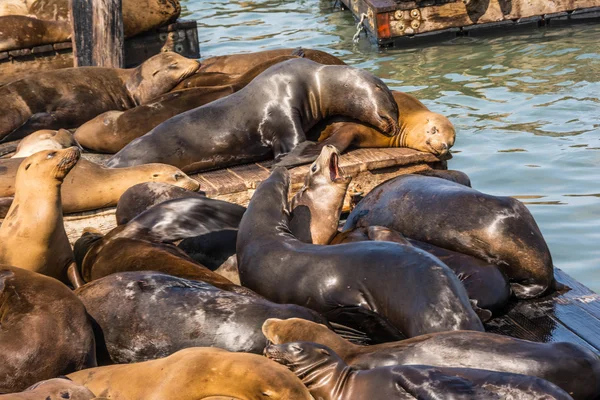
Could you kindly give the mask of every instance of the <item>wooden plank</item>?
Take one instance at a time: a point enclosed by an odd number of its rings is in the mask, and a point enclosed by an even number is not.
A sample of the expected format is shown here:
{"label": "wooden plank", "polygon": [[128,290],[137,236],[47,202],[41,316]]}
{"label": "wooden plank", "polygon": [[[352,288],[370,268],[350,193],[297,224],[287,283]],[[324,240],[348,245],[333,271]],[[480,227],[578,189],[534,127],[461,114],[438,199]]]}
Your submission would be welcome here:
{"label": "wooden plank", "polygon": [[122,0],[69,0],[73,34],[72,38],[74,59],[74,66],[100,66],[116,68],[124,68],[124,38],[122,8]]}

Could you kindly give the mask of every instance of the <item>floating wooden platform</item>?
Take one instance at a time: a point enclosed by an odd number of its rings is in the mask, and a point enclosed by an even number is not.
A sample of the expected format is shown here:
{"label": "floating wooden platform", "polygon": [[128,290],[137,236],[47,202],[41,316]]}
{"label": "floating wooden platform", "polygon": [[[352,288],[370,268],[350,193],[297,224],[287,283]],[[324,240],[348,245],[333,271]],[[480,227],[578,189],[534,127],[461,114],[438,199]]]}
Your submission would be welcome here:
{"label": "floating wooden platform", "polygon": [[[154,31],[147,32],[125,40],[125,64],[127,68],[138,65],[150,57],[164,51],[172,51],[189,58],[199,58],[200,54],[197,27],[196,21],[181,21],[162,27]],[[8,80],[20,77],[35,71],[73,67],[73,61],[72,42],[68,42],[51,44],[39,46],[28,49],[23,49],[0,52],[0,86]]]}
{"label": "floating wooden platform", "polygon": [[341,0],[344,6],[351,10],[357,20],[361,20],[364,16],[363,24],[371,38],[381,46],[408,44],[415,44],[414,39],[427,40],[464,35],[495,29],[505,30],[526,25],[536,26],[549,25],[600,18],[600,0],[430,0]]}
{"label": "floating wooden platform", "polygon": [[[349,189],[345,204],[348,209],[352,196],[362,193],[367,193],[378,184],[395,176],[411,173],[420,173],[437,169],[446,169],[446,162],[440,160],[434,155],[405,148],[392,148],[388,149],[356,149],[340,156],[340,165],[346,174],[352,176],[353,180]],[[190,175],[200,182],[202,191],[206,192],[208,197],[224,200],[245,206],[248,204],[258,184],[269,176],[272,161],[268,161]],[[105,209],[66,215],[64,219],[66,232],[72,244],[78,239],[86,227],[93,227],[103,232],[107,232],[116,226],[115,207]],[[301,187],[310,165],[304,165],[290,170],[292,187],[291,193],[297,192]],[[84,157],[96,163],[102,164],[111,156],[107,155],[84,153]]]}

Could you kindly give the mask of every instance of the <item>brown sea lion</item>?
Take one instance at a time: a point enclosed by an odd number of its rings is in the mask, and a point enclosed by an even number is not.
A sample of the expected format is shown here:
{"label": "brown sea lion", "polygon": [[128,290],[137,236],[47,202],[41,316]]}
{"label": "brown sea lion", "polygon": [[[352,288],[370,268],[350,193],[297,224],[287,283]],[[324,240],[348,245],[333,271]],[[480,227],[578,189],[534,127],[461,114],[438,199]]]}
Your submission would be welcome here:
{"label": "brown sea lion", "polygon": [[67,376],[75,382],[83,385],[95,393],[116,400],[149,399],[209,400],[228,399],[261,400],[267,399],[288,400],[312,400],[311,395],[296,376],[284,367],[261,356],[244,353],[235,353],[215,348],[188,348],[161,359],[132,364],[106,366],[80,371]]}
{"label": "brown sea lion", "polygon": [[290,227],[295,236],[303,242],[317,244],[328,244],[337,233],[343,202],[352,177],[346,177],[343,170],[339,166],[339,151],[333,146],[324,146],[317,160],[311,166],[306,176],[304,185],[292,199],[290,203],[290,209],[292,210]]}
{"label": "brown sea lion", "polygon": [[344,339],[326,327],[310,321],[295,318],[286,320],[268,319],[263,326],[263,332],[268,340],[276,344],[303,341],[319,343],[331,348],[348,364],[359,369],[370,369],[384,366],[407,365],[428,365],[442,367],[484,369],[494,371],[536,376],[551,382],[560,387],[578,400],[593,400],[600,394],[600,358],[590,350],[576,344],[564,342],[548,343],[538,343],[496,334],[468,331],[446,332],[424,335],[405,340],[368,346],[356,345]]}
{"label": "brown sea lion", "polygon": [[202,74],[195,74],[183,81],[175,88],[175,92],[167,93],[150,102],[125,111],[108,111],[85,123],[75,133],[75,137],[83,146],[96,152],[111,153],[116,153],[133,140],[144,135],[163,122],[174,116],[227,96],[243,88],[256,76],[272,65],[296,57],[292,56],[282,56],[259,65],[240,77],[213,87],[195,87],[201,83]]}
{"label": "brown sea lion", "polygon": [[16,153],[10,158],[25,158],[39,151],[46,150],[58,150],[70,147],[81,147],[70,132],[64,129],[57,130],[42,130],[32,133],[22,140],[19,143],[16,149]]}
{"label": "brown sea lion", "polygon": [[[94,334],[84,306],[74,293],[62,283],[54,279],[37,273],[14,267],[0,266],[0,297],[1,311],[0,348],[0,393],[20,392],[35,383],[45,379],[49,379],[81,369],[96,366]],[[21,252],[30,252],[30,247],[22,246]]]}
{"label": "brown sea lion", "polygon": [[[138,34],[162,26],[176,20],[180,14],[181,8],[178,0],[123,0],[121,13],[122,12],[125,37],[130,37]],[[23,1],[3,0],[0,4],[0,15],[29,15],[42,20],[67,21],[70,19],[69,7],[69,0],[29,0]],[[3,3],[9,1],[8,5],[2,7]]]}
{"label": "brown sea lion", "polygon": [[148,102],[158,96],[167,92],[181,81],[195,72],[200,67],[198,63],[172,52],[155,55],[136,68],[126,69],[95,67],[70,68],[46,71],[0,86],[0,103],[4,104],[3,112],[0,116],[0,141],[9,141],[19,139],[37,130],[44,129],[75,128],[105,111],[114,110],[125,110]]}
{"label": "brown sea lion", "polygon": [[71,27],[69,22],[65,21],[60,21],[42,20],[22,15],[11,15],[9,16],[0,16],[0,51],[7,51],[19,49],[29,49],[33,47],[48,44],[60,43],[70,41],[71,37]]}
{"label": "brown sea lion", "polygon": [[525,205],[513,198],[488,195],[449,180],[419,175],[403,175],[384,182],[372,190],[349,215],[343,230],[379,225],[394,229],[409,238],[426,242],[447,249],[473,256],[498,266],[511,282],[511,287],[517,298],[532,298],[554,289],[554,271],[550,251],[533,217]]}
{"label": "brown sea lion", "polygon": [[[131,186],[144,182],[163,182],[194,191],[199,190],[199,183],[175,167],[162,164],[150,164],[127,168],[116,169],[106,168],[82,158],[72,170],[68,177],[64,180],[61,191],[62,204],[64,213],[71,213],[116,206],[121,195]],[[15,187],[16,172],[25,159],[19,158],[4,160],[0,160],[0,197],[9,197],[14,195]]]}
{"label": "brown sea lion", "polygon": [[60,190],[64,179],[80,158],[79,148],[72,147],[67,149],[42,151],[24,159],[17,173],[15,198],[0,228],[0,264],[12,265],[53,277],[66,283],[68,267],[74,267],[74,256],[64,228]]}
{"label": "brown sea lion", "polygon": [[98,399],[90,390],[83,386],[77,384],[66,378],[55,378],[36,383],[23,391],[19,393],[14,393],[7,395],[0,395],[0,400],[63,400],[67,399],[72,400],[87,400]]}
{"label": "brown sea lion", "polygon": [[[238,54],[212,57],[202,60],[199,72],[204,73],[213,72],[211,73],[234,74],[243,74],[254,67],[273,58],[290,55],[293,51],[297,53],[298,49],[286,48],[285,49],[271,50],[242,54]],[[304,58],[326,65],[346,65],[343,61],[334,56],[322,51],[302,48]]]}
{"label": "brown sea lion", "polygon": [[264,350],[267,357],[286,366],[300,378],[315,398],[326,400],[359,399],[396,399],[400,400],[415,399],[495,400],[516,399],[561,400],[572,400],[571,396],[555,385],[542,379],[525,375],[466,368],[450,368],[419,365],[381,367],[365,371],[348,366],[334,351],[324,345],[308,342],[295,342],[281,345],[270,345]]}
{"label": "brown sea lion", "polygon": [[443,115],[432,112],[416,98],[409,94],[396,91],[391,91],[398,106],[399,114],[399,129],[392,135],[386,135],[374,128],[358,122],[342,118],[337,118],[326,120],[311,130],[308,135],[309,139],[318,140],[318,144],[308,142],[303,146],[296,149],[283,160],[275,165],[288,167],[312,162],[318,155],[322,147],[326,145],[334,145],[341,153],[350,147],[369,148],[406,147],[440,156],[446,156],[455,141],[455,130],[451,122]]}

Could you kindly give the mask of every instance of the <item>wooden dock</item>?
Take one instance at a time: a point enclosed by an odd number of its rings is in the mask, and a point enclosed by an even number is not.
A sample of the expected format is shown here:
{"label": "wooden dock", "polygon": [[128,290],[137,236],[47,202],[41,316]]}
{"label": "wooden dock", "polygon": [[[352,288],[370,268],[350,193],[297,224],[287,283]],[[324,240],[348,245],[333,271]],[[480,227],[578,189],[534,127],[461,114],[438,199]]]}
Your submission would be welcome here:
{"label": "wooden dock", "polygon": [[[125,40],[125,67],[132,67],[140,64],[153,55],[166,51],[172,51],[189,58],[200,58],[200,53],[196,21],[188,21],[180,20],[175,23],[162,27],[156,30],[144,33]],[[26,49],[22,49],[0,52],[0,86],[7,81],[24,76],[33,71],[38,71],[73,67],[74,63],[73,58],[72,41],[61,43],[49,44]]]}
{"label": "wooden dock", "polygon": [[381,46],[400,45],[413,45],[420,41],[441,39],[465,35],[471,35],[492,30],[500,30],[504,32],[513,28],[528,26],[558,25],[567,22],[577,22],[600,18],[600,0],[457,0],[341,0],[342,4],[351,10],[357,20],[363,20],[363,25],[369,36]]}

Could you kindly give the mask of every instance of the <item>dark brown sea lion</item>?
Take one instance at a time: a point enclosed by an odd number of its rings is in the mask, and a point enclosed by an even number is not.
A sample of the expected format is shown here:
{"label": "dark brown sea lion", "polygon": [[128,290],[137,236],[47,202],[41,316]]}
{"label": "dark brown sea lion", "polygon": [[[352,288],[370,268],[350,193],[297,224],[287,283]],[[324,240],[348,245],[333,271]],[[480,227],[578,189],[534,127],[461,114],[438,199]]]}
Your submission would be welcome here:
{"label": "dark brown sea lion", "polygon": [[176,116],[164,122],[148,133],[130,143],[109,160],[107,165],[113,167],[123,167],[154,162],[162,162],[181,167],[185,171],[197,171],[267,159],[273,157],[279,159],[307,139],[305,133],[320,120],[335,115],[349,116],[370,124],[385,133],[393,134],[397,127],[398,110],[390,91],[380,79],[365,71],[346,66],[321,65],[309,60],[298,58],[274,65],[258,76],[243,89],[227,97]]}
{"label": "dark brown sea lion", "polygon": [[7,395],[0,395],[0,400],[63,400],[67,399],[74,400],[88,400],[97,399],[93,393],[85,387],[77,384],[66,378],[55,378],[39,382],[19,393],[14,393]]}
{"label": "dark brown sea lion", "polygon": [[[71,213],[116,206],[122,194],[130,187],[143,182],[163,182],[194,191],[199,189],[199,183],[175,167],[163,164],[150,164],[127,168],[116,169],[106,168],[85,159],[81,159],[64,180],[61,190],[63,213]],[[9,197],[14,195],[15,191],[16,172],[25,159],[19,158],[0,160],[0,197]]]}
{"label": "dark brown sea lion", "polygon": [[126,190],[120,198],[115,213],[117,225],[124,225],[145,211],[154,206],[169,200],[180,198],[202,198],[206,197],[204,192],[200,191],[196,192],[179,187],[170,184],[158,182],[148,182],[135,185]]}
{"label": "dark brown sea lion", "polygon": [[125,110],[145,103],[170,90],[182,80],[194,73],[199,67],[198,62],[170,52],[156,55],[147,60],[137,68],[125,69],[94,67],[72,68],[44,71],[10,83],[0,87],[0,103],[4,104],[3,112],[0,116],[0,140],[5,141],[20,139],[33,132],[42,129],[75,128],[105,111],[114,110]]}
{"label": "dark brown sea lion", "polygon": [[[199,73],[206,73],[210,72],[215,73],[230,74],[242,74],[262,63],[281,56],[286,56],[299,49],[285,48],[286,49],[271,50],[242,54],[238,54],[212,57],[202,60]],[[322,51],[302,48],[304,58],[326,65],[346,65],[343,61],[334,56]]]}
{"label": "dark brown sea lion", "polygon": [[303,186],[290,202],[291,216],[290,228],[296,237],[303,242],[317,244],[328,244],[337,233],[343,202],[351,177],[344,176],[344,172],[339,165],[339,151],[333,146],[324,146],[317,160],[310,167]]}
{"label": "dark brown sea lion", "polygon": [[10,158],[25,158],[39,151],[48,150],[58,150],[73,147],[81,147],[70,132],[64,129],[56,130],[42,130],[32,133],[22,140],[19,143],[16,149],[16,153]]}
{"label": "dark brown sea lion", "polygon": [[[91,282],[76,290],[77,296],[81,299],[90,315],[101,329],[110,360],[115,363],[130,363],[165,357],[181,349],[191,347],[216,347],[239,352],[262,353],[266,344],[266,340],[260,329],[267,318],[303,318],[320,323],[327,323],[325,319],[312,310],[292,304],[280,305],[259,297],[246,296],[222,290],[204,282],[189,280],[154,272],[125,272],[114,274]],[[99,363],[101,358],[98,351]]]}
{"label": "dark brown sea lion", "polygon": [[7,51],[19,49],[29,49],[36,46],[65,42],[70,41],[71,37],[71,27],[69,22],[65,21],[56,21],[42,20],[22,15],[12,15],[10,16],[0,16],[0,47],[0,51]]}
{"label": "dark brown sea lion", "polygon": [[402,234],[389,228],[378,226],[370,226],[366,228],[359,228],[341,233],[335,236],[330,244],[338,244],[358,242],[367,240],[388,241],[409,245],[426,251],[440,260],[449,267],[457,276],[465,287],[475,310],[483,321],[487,321],[492,317],[492,313],[497,313],[505,307],[510,299],[511,293],[509,281],[497,266],[468,255],[444,249],[427,243],[405,238]]}
{"label": "dark brown sea lion", "polygon": [[[2,313],[0,335],[0,393],[9,393],[21,391],[35,383],[45,379],[49,379],[81,369],[96,366],[94,335],[84,306],[70,289],[55,279],[33,272],[14,267],[0,266],[0,301]],[[22,252],[28,252],[28,247],[21,247]]]}
{"label": "dark brown sea lion", "polygon": [[403,175],[380,184],[365,197],[350,214],[344,226],[344,231],[359,227],[378,225],[394,229],[410,238],[476,257],[499,267],[511,281],[511,288],[518,298],[531,298],[539,296],[548,290],[554,288],[553,265],[549,249],[534,219],[526,207],[516,199],[485,194],[460,184],[439,178],[415,175]]}
{"label": "dark brown sea lion", "polygon": [[139,363],[105,366],[77,372],[67,376],[72,380],[85,386],[93,392],[114,400],[149,399],[160,399],[195,400],[201,399],[212,400],[230,399],[259,400],[269,399],[282,400],[314,400],[296,376],[284,367],[265,358],[254,354],[237,353],[215,348],[187,348],[165,358]]}
{"label": "dark brown sea lion", "polygon": [[347,364],[359,369],[370,369],[384,366],[407,365],[428,365],[440,367],[471,368],[535,376],[549,381],[562,388],[577,400],[593,400],[600,394],[600,358],[590,350],[576,344],[564,342],[552,343],[538,343],[496,334],[468,331],[446,332],[424,335],[402,341],[366,346],[355,345],[336,334],[323,325],[300,319],[277,320],[269,319],[263,326],[263,332],[269,341],[278,344],[300,341],[316,342],[327,346],[337,353]]}
{"label": "dark brown sea lion", "polygon": [[571,396],[555,385],[540,378],[517,374],[496,372],[476,369],[435,367],[420,365],[381,367],[370,370],[357,370],[347,365],[332,349],[319,344],[308,342],[295,342],[281,345],[270,345],[264,350],[267,357],[286,366],[300,378],[315,398],[326,400],[359,399],[436,399],[477,400],[526,399],[551,400],[572,400]]}
{"label": "dark brown sea lion", "polygon": [[272,65],[297,57],[291,56],[283,56],[258,66],[242,76],[217,86],[209,87],[196,87],[195,85],[207,82],[199,82],[201,75],[195,74],[181,82],[175,89],[183,89],[163,95],[146,104],[140,105],[126,111],[108,111],[85,123],[75,133],[76,138],[83,146],[96,152],[111,153],[116,153],[133,140],[144,135],[163,122],[176,115],[201,106],[234,93],[244,87],[259,74]]}
{"label": "dark brown sea lion", "polygon": [[445,157],[455,142],[455,130],[451,122],[443,115],[432,112],[416,98],[409,94],[396,91],[391,91],[399,111],[399,129],[392,135],[386,135],[374,128],[356,121],[349,121],[339,117],[324,121],[311,130],[308,135],[309,139],[318,140],[319,144],[307,142],[304,146],[298,148],[287,157],[275,165],[286,166],[292,166],[312,162],[318,155],[322,147],[326,145],[334,145],[341,153],[350,147],[368,148],[407,147]]}
{"label": "dark brown sea lion", "polygon": [[364,332],[375,341],[390,341],[405,335],[409,337],[431,332],[462,329],[483,330],[482,325],[470,305],[466,291],[452,271],[437,259],[420,249],[389,242],[363,242],[344,245],[324,246],[303,243],[291,234],[289,228],[290,218],[288,210],[289,174],[284,168],[277,168],[257,189],[240,224],[237,242],[237,259],[242,284],[273,301],[281,303],[292,303],[309,307],[319,312],[329,320]]}
{"label": "dark brown sea lion", "polygon": [[62,206],[60,193],[63,180],[79,160],[80,152],[77,147],[61,150],[50,150],[36,153],[24,159],[17,173],[15,198],[0,228],[0,264],[13,265],[31,271],[37,272],[67,282],[67,268],[74,268],[74,257],[64,227]]}

